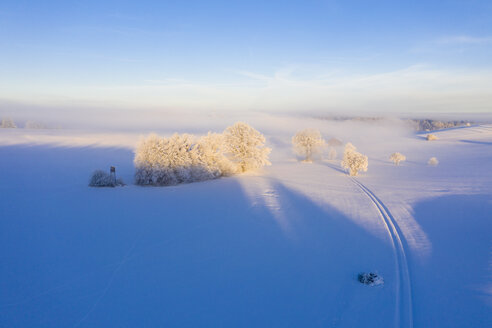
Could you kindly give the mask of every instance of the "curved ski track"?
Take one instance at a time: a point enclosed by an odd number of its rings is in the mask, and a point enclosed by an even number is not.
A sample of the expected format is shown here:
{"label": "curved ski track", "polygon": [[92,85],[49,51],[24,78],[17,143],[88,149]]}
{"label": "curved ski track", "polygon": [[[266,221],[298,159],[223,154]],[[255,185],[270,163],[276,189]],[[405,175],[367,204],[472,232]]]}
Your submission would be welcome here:
{"label": "curved ski track", "polygon": [[396,221],[388,209],[380,199],[368,188],[354,178],[351,178],[352,180],[372,202],[377,209],[385,225],[393,245],[393,249],[395,256],[396,293],[395,322],[395,327],[409,328],[413,326],[412,295],[411,292],[411,284],[406,254],[404,244],[401,236],[401,232]]}

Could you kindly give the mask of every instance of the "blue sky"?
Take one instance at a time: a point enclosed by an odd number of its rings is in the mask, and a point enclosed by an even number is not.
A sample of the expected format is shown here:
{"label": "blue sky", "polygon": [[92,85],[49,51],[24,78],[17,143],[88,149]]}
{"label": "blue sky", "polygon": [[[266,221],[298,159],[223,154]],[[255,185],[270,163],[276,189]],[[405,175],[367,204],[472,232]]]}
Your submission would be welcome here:
{"label": "blue sky", "polygon": [[4,107],[16,103],[35,106],[70,106],[87,107],[219,110],[317,110],[350,111],[459,111],[482,112],[492,111],[492,1],[484,1],[157,1],[39,1],[5,0],[0,3],[0,98]]}

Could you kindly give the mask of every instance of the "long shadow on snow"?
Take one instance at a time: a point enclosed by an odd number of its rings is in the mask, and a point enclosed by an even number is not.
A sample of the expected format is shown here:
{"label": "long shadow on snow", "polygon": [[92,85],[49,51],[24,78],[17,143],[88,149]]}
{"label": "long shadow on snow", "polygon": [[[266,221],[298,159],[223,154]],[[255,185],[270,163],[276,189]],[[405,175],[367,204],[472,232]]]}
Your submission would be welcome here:
{"label": "long shadow on snow", "polygon": [[332,163],[328,163],[325,161],[321,162],[319,162],[323,165],[327,166],[336,171],[340,173],[347,174],[347,171],[343,170],[340,166]]}
{"label": "long shadow on snow", "polygon": [[413,281],[415,312],[414,318],[416,326],[471,327],[492,327],[492,296],[491,292],[492,284],[490,277],[491,273],[492,219],[492,195],[487,195],[455,195],[442,197],[419,203],[414,208],[416,219],[427,235],[432,244],[432,252],[429,259],[425,262],[415,263],[412,269]]}
{"label": "long shadow on snow", "polygon": [[[133,183],[133,152],[127,148],[88,146],[83,147],[47,146],[34,146],[17,145],[13,146],[0,146],[0,173],[1,181],[5,183],[10,180],[15,180],[15,188],[33,186],[35,181],[37,185],[54,184],[60,186],[87,185],[91,174],[95,169],[109,170],[109,166],[116,166],[116,174],[124,179],[126,183]],[[6,169],[11,169],[8,177]]]}
{"label": "long shadow on snow", "polygon": [[467,143],[475,144],[486,145],[491,146],[492,144],[492,142],[483,141],[471,140],[460,140],[460,142]]}
{"label": "long shadow on snow", "polygon": [[[96,189],[87,187],[86,182],[90,167],[116,162],[122,167],[130,169],[132,155],[129,151],[93,148],[66,148],[35,147],[2,147],[0,163],[2,219],[0,223],[2,265],[0,269],[0,326],[68,327],[147,326],[244,326],[353,326],[362,322],[382,326],[392,322],[392,266],[388,262],[388,245],[370,235],[330,206],[320,207],[309,199],[277,183],[272,184],[294,230],[294,238],[285,235],[275,221],[269,208],[261,205],[253,207],[236,178],[230,178],[165,188],[143,188],[132,186],[122,188]],[[355,276],[361,270],[378,270],[388,278],[384,288],[371,289],[356,283]],[[63,192],[55,192],[63,185]]]}

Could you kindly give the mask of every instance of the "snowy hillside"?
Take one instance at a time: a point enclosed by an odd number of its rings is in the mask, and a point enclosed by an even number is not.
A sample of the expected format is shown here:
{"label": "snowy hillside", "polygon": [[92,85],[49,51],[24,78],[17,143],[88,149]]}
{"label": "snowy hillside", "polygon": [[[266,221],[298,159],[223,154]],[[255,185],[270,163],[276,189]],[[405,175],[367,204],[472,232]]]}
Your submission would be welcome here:
{"label": "snowy hillside", "polygon": [[[435,132],[437,140],[425,141],[426,134],[416,134],[395,122],[385,125],[356,122],[331,122],[311,119],[269,118],[251,118],[250,123],[267,137],[272,165],[258,171],[215,180],[169,187],[141,187],[133,184],[133,151],[141,134],[134,132],[103,132],[71,130],[0,130],[0,327],[485,327],[492,325],[492,125],[479,125]],[[338,159],[303,163],[292,152],[291,137],[301,128],[318,128],[327,140],[332,137],[355,144],[360,152],[369,157],[369,169],[356,177],[349,177],[340,167],[342,148],[337,148]],[[87,186],[90,173],[96,169],[107,169],[116,165],[116,172],[128,185],[121,188],[91,188]],[[384,285],[365,286],[356,279],[359,272],[376,272],[384,278]],[[205,122],[189,131],[204,133],[210,129],[221,131],[228,124]],[[388,160],[393,152],[401,152],[407,159],[397,167]],[[164,134],[187,130],[185,126],[174,127],[171,123],[158,132]],[[431,156],[439,160],[438,166],[427,165]]]}

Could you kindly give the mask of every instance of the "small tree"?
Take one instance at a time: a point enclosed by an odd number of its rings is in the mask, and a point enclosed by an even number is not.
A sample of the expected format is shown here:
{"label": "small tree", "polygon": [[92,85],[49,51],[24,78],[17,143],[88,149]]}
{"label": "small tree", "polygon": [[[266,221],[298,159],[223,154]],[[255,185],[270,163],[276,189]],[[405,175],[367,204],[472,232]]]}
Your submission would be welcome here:
{"label": "small tree", "polygon": [[394,164],[398,166],[400,163],[401,162],[406,160],[406,156],[400,153],[396,152],[392,154],[391,155],[389,159],[394,163]]}
{"label": "small tree", "polygon": [[272,149],[265,147],[265,137],[259,132],[247,124],[242,122],[238,122],[224,130],[223,134],[224,140],[224,151],[229,160],[237,165],[239,171],[244,172],[248,170],[262,167],[262,166],[271,164],[268,160],[268,156]]}
{"label": "small tree", "polygon": [[341,166],[345,169],[349,171],[350,176],[357,176],[359,171],[367,172],[368,166],[368,157],[357,152],[355,147],[351,143],[347,143],[345,147],[343,161],[342,159]]}
{"label": "small tree", "polygon": [[10,118],[3,118],[2,121],[0,125],[0,128],[17,128],[17,127],[14,121]]}
{"label": "small tree", "polygon": [[318,130],[314,129],[307,129],[300,131],[292,138],[292,142],[295,152],[299,155],[305,157],[304,162],[312,162],[314,156],[320,155],[323,148],[325,144],[325,140],[322,138],[321,134]]}
{"label": "small tree", "polygon": [[47,127],[42,123],[34,121],[30,120],[32,121],[27,121],[24,126],[24,128],[29,129],[44,129]]}
{"label": "small tree", "polygon": [[426,140],[429,141],[437,140],[438,138],[437,136],[432,134],[428,134],[426,137]]}
{"label": "small tree", "polygon": [[95,170],[92,174],[89,181],[89,186],[92,187],[109,187],[124,186],[124,184],[123,180],[118,178],[118,179],[112,177],[111,175],[104,171],[100,170]]}
{"label": "small tree", "polygon": [[440,163],[439,162],[436,157],[431,157],[428,162],[428,165],[435,166],[436,166]]}

